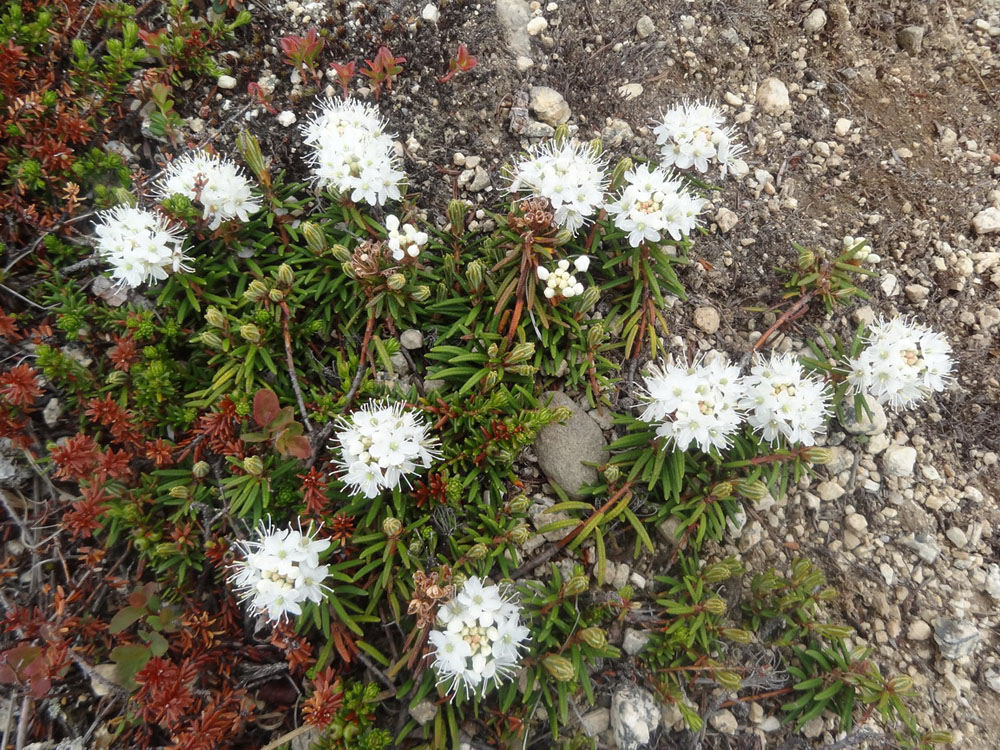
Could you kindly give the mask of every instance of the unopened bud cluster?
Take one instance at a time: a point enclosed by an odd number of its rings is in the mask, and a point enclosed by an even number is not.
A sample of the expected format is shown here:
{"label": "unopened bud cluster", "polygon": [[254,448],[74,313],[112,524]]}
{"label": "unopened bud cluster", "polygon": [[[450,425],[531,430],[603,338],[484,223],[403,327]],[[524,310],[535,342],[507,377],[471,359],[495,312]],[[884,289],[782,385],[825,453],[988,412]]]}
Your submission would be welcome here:
{"label": "unopened bud cluster", "polygon": [[[551,300],[566,299],[580,295],[584,293],[585,287],[570,271],[570,261],[562,259],[557,262],[555,269],[550,271],[543,266],[538,266],[537,271],[538,278],[545,283],[543,294],[546,298]],[[573,267],[577,272],[584,273],[589,267],[590,260],[588,256],[582,255],[573,260]]]}

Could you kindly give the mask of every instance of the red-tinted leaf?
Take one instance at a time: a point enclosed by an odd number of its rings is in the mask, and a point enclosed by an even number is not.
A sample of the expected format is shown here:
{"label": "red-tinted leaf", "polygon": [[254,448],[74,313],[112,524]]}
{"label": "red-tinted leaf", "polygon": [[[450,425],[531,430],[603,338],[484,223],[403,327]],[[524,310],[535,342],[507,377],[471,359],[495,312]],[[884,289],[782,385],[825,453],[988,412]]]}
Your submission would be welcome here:
{"label": "red-tinted leaf", "polygon": [[145,607],[134,606],[130,606],[123,609],[114,615],[109,625],[108,632],[113,635],[121,632],[139,620],[146,611]]}
{"label": "red-tinted leaf", "polygon": [[253,412],[255,420],[259,426],[263,427],[269,424],[277,415],[280,410],[280,404],[277,396],[271,389],[261,389],[255,394],[254,401]]}
{"label": "red-tinted leaf", "polygon": [[273,434],[278,432],[294,422],[294,411],[293,407],[289,406],[281,409],[266,426]]}
{"label": "red-tinted leaf", "polygon": [[304,460],[310,458],[312,454],[312,449],[308,438],[301,436],[295,436],[288,441],[287,449],[290,454],[296,457]]}

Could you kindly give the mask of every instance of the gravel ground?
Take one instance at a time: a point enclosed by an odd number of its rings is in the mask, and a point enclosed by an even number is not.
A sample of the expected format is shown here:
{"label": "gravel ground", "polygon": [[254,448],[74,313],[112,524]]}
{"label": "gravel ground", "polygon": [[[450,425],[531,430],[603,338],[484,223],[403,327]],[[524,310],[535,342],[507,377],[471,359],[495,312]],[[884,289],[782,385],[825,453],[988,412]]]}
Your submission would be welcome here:
{"label": "gravel ground", "polygon": [[[776,349],[796,351],[817,328],[843,335],[877,315],[909,314],[949,335],[959,364],[957,380],[944,395],[912,411],[830,431],[836,459],[818,483],[757,507],[717,554],[737,554],[758,570],[803,554],[818,561],[842,595],[834,606],[876,650],[884,669],[911,674],[920,694],[916,710],[922,724],[954,729],[960,748],[1000,748],[1000,465],[1000,153],[1000,54],[1000,3],[874,2],[628,2],[621,0],[442,2],[426,13],[422,2],[292,2],[255,9],[255,26],[239,52],[235,88],[216,90],[220,116],[190,120],[192,142],[211,138],[223,149],[247,125],[292,175],[302,177],[298,128],[311,104],[273,46],[279,35],[321,26],[332,33],[325,60],[370,57],[383,42],[409,62],[383,109],[405,155],[407,170],[431,221],[441,221],[446,200],[459,196],[488,206],[503,186],[498,171],[510,155],[566,120],[582,139],[602,135],[612,156],[651,152],[649,122],[659,109],[688,97],[719,101],[748,147],[749,174],[729,182],[715,200],[707,235],[695,244],[700,260],[683,273],[692,301],[668,310],[670,351],[713,348],[741,355],[776,317],[765,309],[779,299],[780,278],[772,268],[795,258],[791,242],[832,247],[845,235],[866,236],[882,258],[870,299],[826,317],[814,309],[775,342]],[[833,720],[815,719],[797,740],[768,720],[773,707],[754,707],[712,721],[715,746],[738,747],[733,735],[756,735],[769,746],[797,747],[835,742]],[[479,59],[478,67],[446,84],[437,82],[460,41]],[[651,581],[651,564],[623,557],[610,579]],[[254,81],[270,92],[277,115],[270,115],[242,93]],[[137,155],[152,170],[158,156],[148,143]],[[655,747],[674,747],[668,731],[662,731]]]}

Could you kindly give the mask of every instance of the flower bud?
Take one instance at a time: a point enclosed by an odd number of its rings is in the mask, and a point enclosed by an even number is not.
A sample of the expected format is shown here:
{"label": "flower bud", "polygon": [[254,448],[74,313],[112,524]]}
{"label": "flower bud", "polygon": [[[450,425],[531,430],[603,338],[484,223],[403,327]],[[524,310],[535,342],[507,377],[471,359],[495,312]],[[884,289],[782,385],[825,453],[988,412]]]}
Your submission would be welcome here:
{"label": "flower bud", "polygon": [[829,448],[817,446],[811,446],[802,450],[800,455],[804,461],[815,464],[828,464],[833,460],[833,456],[832,452]]}
{"label": "flower bud", "polygon": [[207,308],[205,315],[206,322],[210,325],[217,328],[224,328],[226,324],[226,317],[219,309],[213,306]]}
{"label": "flower bud", "polygon": [[578,635],[579,639],[584,643],[594,649],[600,649],[606,646],[607,642],[606,634],[604,630],[598,627],[589,627],[581,630]]}
{"label": "flower bud", "polygon": [[448,220],[451,225],[451,234],[458,235],[464,234],[465,230],[465,219],[468,208],[467,203],[453,198],[449,203],[447,209]]}
{"label": "flower bud", "polygon": [[730,691],[736,691],[742,688],[742,680],[738,674],[730,670],[718,670],[713,673],[715,680]]}
{"label": "flower bud", "polygon": [[505,360],[505,364],[514,364],[525,361],[534,355],[535,348],[533,343],[526,342],[517,345],[509,352]]}
{"label": "flower bud", "polygon": [[212,331],[207,331],[200,334],[200,341],[209,348],[216,349],[221,349],[223,346],[223,342],[221,338]]}
{"label": "flower bud", "polygon": [[427,285],[420,285],[411,293],[411,297],[414,301],[423,302],[430,298],[431,290]]}
{"label": "flower bud", "polygon": [[768,495],[768,490],[765,484],[758,480],[742,479],[736,483],[737,492],[748,499],[756,502],[761,500]]}
{"label": "flower bud", "polygon": [[390,538],[393,539],[399,536],[403,529],[403,525],[401,521],[394,517],[387,517],[382,524],[382,530],[385,535]]}
{"label": "flower bud", "polygon": [[343,245],[338,243],[333,245],[330,250],[331,254],[340,262],[347,262],[351,260],[351,252]]}
{"label": "flower bud", "polygon": [[125,383],[128,377],[124,371],[118,370],[113,370],[107,377],[106,381],[108,385],[119,386]]}
{"label": "flower bud", "polygon": [[300,227],[306,241],[307,246],[315,255],[321,255],[326,251],[328,246],[325,234],[318,226],[311,222],[304,222]]}
{"label": "flower bud", "polygon": [[579,312],[587,312],[596,305],[600,298],[600,289],[596,286],[592,285],[585,288],[583,292],[579,297],[579,301],[577,305]]}
{"label": "flower bud", "polygon": [[490,370],[487,374],[483,382],[486,389],[493,389],[500,381],[501,377],[501,373],[495,370]]}
{"label": "flower bud", "polygon": [[714,615],[720,616],[726,613],[726,605],[724,600],[718,597],[712,597],[704,602],[703,605],[704,610]]}
{"label": "flower bud", "polygon": [[393,273],[387,278],[386,283],[389,289],[393,291],[399,291],[406,285],[406,279],[404,275],[400,273]]}
{"label": "flower bud", "polygon": [[571,661],[561,655],[555,654],[549,654],[543,658],[542,662],[544,667],[549,674],[557,680],[561,682],[567,682],[572,681],[575,677],[575,669]]}
{"label": "flower bud", "polygon": [[587,334],[587,341],[588,349],[595,350],[600,346],[604,339],[605,333],[604,326],[600,323],[596,323],[589,328]]}
{"label": "flower bud", "polygon": [[555,128],[555,132],[553,138],[555,145],[560,145],[564,142],[569,139],[570,132],[568,123],[561,123]]}
{"label": "flower bud", "polygon": [[469,559],[474,560],[480,560],[485,558],[488,554],[488,550],[485,544],[482,543],[478,543],[474,545],[467,551],[465,556]]}
{"label": "flower bud", "polygon": [[905,692],[911,689],[913,685],[913,680],[909,675],[903,674],[895,676],[889,680],[887,687],[890,692],[899,693]]}
{"label": "flower bud", "polygon": [[494,360],[498,357],[499,353],[499,348],[496,343],[492,343],[488,346],[487,353],[488,357],[492,360]]}
{"label": "flower bud", "polygon": [[519,546],[523,545],[531,538],[532,533],[528,526],[522,523],[509,532],[510,538],[512,542]]}
{"label": "flower bud", "polygon": [[728,567],[722,563],[717,563],[709,566],[702,572],[702,578],[708,583],[717,583],[729,579],[732,574]]}
{"label": "flower bud", "polygon": [[852,285],[850,285],[834,291],[833,294],[834,298],[843,299],[848,298],[858,293],[858,288]]}
{"label": "flower bud", "polygon": [[589,582],[586,576],[581,574],[573,575],[564,585],[563,592],[564,597],[577,596],[587,591],[589,587]]}
{"label": "flower bud", "polygon": [[236,138],[237,147],[246,163],[254,174],[265,187],[270,185],[270,180],[258,140],[254,135],[244,130]]}
{"label": "flower bud", "polygon": [[264,466],[262,460],[256,456],[250,456],[243,460],[243,469],[249,474],[253,476],[260,476],[264,470]]}
{"label": "flower bud", "polygon": [[554,422],[566,422],[571,418],[573,414],[572,410],[563,406],[550,409]]}
{"label": "flower bud", "polygon": [[512,513],[525,513],[530,506],[530,501],[525,494],[521,494],[512,499],[509,504],[509,508]]}
{"label": "flower bud", "polygon": [[173,498],[183,500],[188,498],[189,494],[188,487],[181,485],[172,487],[169,491],[169,495]]}
{"label": "flower bud", "polygon": [[557,231],[553,241],[554,246],[559,247],[564,245],[573,240],[574,233],[567,229],[564,228]]}
{"label": "flower bud", "polygon": [[594,157],[600,156],[603,151],[603,141],[599,138],[595,138],[590,141],[589,146],[592,153]]}
{"label": "flower bud", "polygon": [[112,190],[113,204],[118,205],[134,206],[137,205],[137,199],[130,191],[123,187],[119,186]]}
{"label": "flower bud", "polygon": [[733,484],[728,481],[724,481],[718,483],[712,487],[711,494],[714,498],[721,499],[731,497],[733,492]]}
{"label": "flower bud", "polygon": [[610,188],[613,190],[618,188],[621,184],[625,174],[632,169],[633,164],[631,158],[625,157],[616,164],[611,176]]}
{"label": "flower bud", "polygon": [[210,466],[205,460],[200,460],[194,464],[192,468],[192,473],[195,478],[203,478],[207,476],[210,471]]}
{"label": "flower bud", "polygon": [[284,300],[286,296],[286,292],[277,288],[273,288],[269,291],[268,296],[272,302],[279,303]]}
{"label": "flower bud", "polygon": [[817,597],[820,601],[827,602],[831,601],[837,598],[839,595],[838,591],[834,588],[828,587],[819,592]]}
{"label": "flower bud", "polygon": [[422,553],[425,545],[423,539],[417,535],[413,535],[408,545],[408,550],[411,555],[416,556]]}
{"label": "flower bud", "polygon": [[277,270],[277,278],[280,283],[286,286],[291,286],[294,281],[294,273],[292,267],[286,263],[282,263]]}
{"label": "flower bud", "polygon": [[928,733],[923,736],[923,741],[932,745],[951,744],[954,742],[954,736],[951,731],[943,730],[935,730]]}
{"label": "flower bud", "polygon": [[719,631],[722,636],[727,639],[738,643],[749,644],[753,639],[753,634],[747,630],[736,628],[724,628]]}
{"label": "flower bud", "polygon": [[243,295],[248,299],[254,302],[259,302],[264,299],[268,292],[267,286],[259,280],[256,279],[251,281]]}
{"label": "flower bud", "polygon": [[341,267],[346,276],[353,279],[357,279],[357,275],[353,266],[350,261],[343,262]]}
{"label": "flower bud", "polygon": [[261,339],[261,333],[259,328],[252,324],[246,324],[240,327],[239,332],[242,338],[253,344],[258,344]]}
{"label": "flower bud", "polygon": [[620,479],[621,475],[620,467],[616,464],[611,464],[606,467],[603,473],[606,480],[610,483],[615,483]]}
{"label": "flower bud", "polygon": [[482,286],[484,278],[484,265],[478,258],[467,264],[465,271],[466,277],[474,289],[478,289]]}
{"label": "flower bud", "polygon": [[815,253],[811,250],[803,247],[799,252],[797,263],[799,269],[805,271],[812,268],[816,260]]}
{"label": "flower bud", "polygon": [[515,365],[508,368],[510,371],[517,375],[530,377],[534,376],[538,368],[527,364],[522,364],[520,365]]}

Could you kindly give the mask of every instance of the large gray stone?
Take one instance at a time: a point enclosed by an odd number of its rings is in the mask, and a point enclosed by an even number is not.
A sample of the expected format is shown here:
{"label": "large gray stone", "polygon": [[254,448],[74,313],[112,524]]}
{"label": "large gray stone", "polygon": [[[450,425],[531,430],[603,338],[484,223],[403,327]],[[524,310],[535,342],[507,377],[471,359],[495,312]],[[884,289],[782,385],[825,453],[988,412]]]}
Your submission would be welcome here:
{"label": "large gray stone", "polygon": [[541,470],[552,481],[560,486],[570,498],[580,499],[582,485],[598,483],[598,473],[596,468],[584,465],[585,462],[603,464],[609,460],[605,438],[598,424],[571,399],[563,392],[548,392],[539,402],[552,408],[567,407],[571,412],[570,419],[563,423],[547,425],[538,432],[535,448]]}
{"label": "large gray stone", "polygon": [[847,433],[873,436],[883,433],[887,427],[888,421],[884,408],[875,399],[863,394],[861,398],[867,404],[870,415],[863,410],[856,411],[854,407],[855,395],[848,394],[843,400],[842,405],[841,424]]}
{"label": "large gray stone", "polygon": [[619,689],[612,698],[611,711],[611,725],[618,750],[636,750],[650,741],[652,735],[659,726],[661,715],[660,708],[652,694],[639,686],[628,685]]}
{"label": "large gray stone", "polygon": [[980,640],[980,634],[975,624],[968,620],[964,619],[941,618],[934,623],[934,638],[944,658],[955,660],[972,654],[976,649]]}
{"label": "large gray stone", "polygon": [[570,107],[561,93],[548,86],[533,86],[530,90],[529,107],[540,121],[549,125],[555,127],[569,120],[571,113]]}

